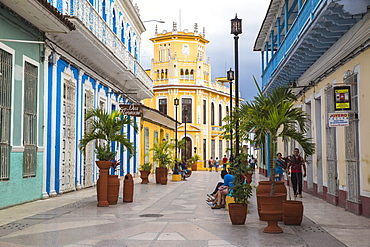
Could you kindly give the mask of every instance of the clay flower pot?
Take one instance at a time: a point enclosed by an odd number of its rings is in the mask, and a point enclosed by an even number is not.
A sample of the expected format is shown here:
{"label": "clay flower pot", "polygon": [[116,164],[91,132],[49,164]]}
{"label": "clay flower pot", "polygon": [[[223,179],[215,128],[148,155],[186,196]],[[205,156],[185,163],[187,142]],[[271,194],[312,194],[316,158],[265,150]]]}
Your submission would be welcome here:
{"label": "clay flower pot", "polygon": [[260,199],[261,209],[260,213],[263,217],[268,223],[268,225],[264,230],[265,233],[282,233],[283,231],[278,225],[278,221],[282,218],[283,212],[283,202],[285,199],[286,195],[284,194],[275,193],[275,195],[271,196],[268,194],[260,194],[256,196]]}
{"label": "clay flower pot", "polygon": [[149,183],[148,177],[150,173],[150,171],[148,171],[140,170],[140,177],[142,180],[141,184],[145,184]]}
{"label": "clay flower pot", "polygon": [[244,225],[246,220],[247,214],[247,204],[232,203],[228,203],[228,208],[230,219],[233,225]]}
{"label": "clay flower pot", "polygon": [[283,211],[284,209],[283,220],[284,224],[289,225],[300,225],[302,221],[303,217],[303,213],[304,209],[302,202],[302,201],[287,200],[283,202]]}

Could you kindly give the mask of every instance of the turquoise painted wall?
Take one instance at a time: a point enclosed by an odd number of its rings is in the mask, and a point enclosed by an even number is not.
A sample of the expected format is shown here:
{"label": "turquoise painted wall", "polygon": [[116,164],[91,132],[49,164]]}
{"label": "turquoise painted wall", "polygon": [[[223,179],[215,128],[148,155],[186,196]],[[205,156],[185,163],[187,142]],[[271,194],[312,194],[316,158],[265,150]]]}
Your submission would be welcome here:
{"label": "turquoise painted wall", "polygon": [[[44,80],[43,59],[44,44],[19,43],[17,42],[1,41],[2,44],[16,51],[13,58],[14,63],[13,72],[14,75],[13,82],[11,120],[11,133],[12,137],[11,142],[12,149],[10,157],[10,170],[9,179],[0,181],[0,208],[6,207],[38,199],[42,198],[43,170],[43,152],[38,152],[37,157],[36,176],[31,178],[23,178],[23,140],[22,136],[23,100],[23,84],[24,56],[39,63],[38,104],[38,124],[37,131],[38,141],[37,145],[39,149],[43,147],[44,129],[43,131],[44,117]],[[39,32],[35,27],[25,21],[10,10],[0,3],[0,39],[7,39],[37,41],[43,41],[43,33]]]}
{"label": "turquoise painted wall", "polygon": [[43,198],[42,197],[42,179],[43,169],[42,165],[43,157],[43,153],[39,152],[37,155],[37,164],[36,177],[28,178],[23,178],[22,161],[23,163],[23,153],[11,153],[11,160],[10,179],[6,181],[0,181],[0,208],[6,207],[23,203]]}

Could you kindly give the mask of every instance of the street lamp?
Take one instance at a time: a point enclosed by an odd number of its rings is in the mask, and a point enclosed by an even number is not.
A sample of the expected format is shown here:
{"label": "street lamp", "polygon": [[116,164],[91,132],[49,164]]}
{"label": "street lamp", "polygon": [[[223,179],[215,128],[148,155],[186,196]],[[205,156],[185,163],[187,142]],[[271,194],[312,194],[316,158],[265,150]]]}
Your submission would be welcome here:
{"label": "street lamp", "polygon": [[186,138],[186,128],[187,116],[187,112],[189,112],[185,109],[183,112],[185,116],[185,139],[184,137],[185,141],[185,152],[184,150],[185,156],[184,158],[185,164],[187,159],[186,156],[187,155],[186,152],[187,141]]}
{"label": "street lamp", "polygon": [[[235,78],[234,77],[234,71],[230,68],[229,72],[228,70],[227,73],[227,78],[229,82],[230,86],[230,118],[230,122],[232,122],[232,82]],[[230,161],[233,161],[233,130],[231,126],[230,127],[230,153],[231,153],[230,157]]]}
{"label": "street lamp", "polygon": [[[235,45],[234,43],[235,49],[235,99],[236,103],[235,104],[237,110],[239,107],[239,79],[239,75],[238,54],[238,41],[239,37],[238,35],[242,33],[242,19],[238,19],[236,14],[235,18],[231,20],[231,34],[234,34],[234,39]],[[239,120],[237,117],[236,121],[235,132],[236,151],[236,155],[235,156],[237,157],[239,153],[239,135],[238,131],[239,127]]]}
{"label": "street lamp", "polygon": [[177,128],[177,111],[179,104],[179,99],[177,98],[174,99],[175,111],[175,121],[176,119],[175,128],[175,139],[176,155],[176,160],[177,162],[178,154],[178,143]]}

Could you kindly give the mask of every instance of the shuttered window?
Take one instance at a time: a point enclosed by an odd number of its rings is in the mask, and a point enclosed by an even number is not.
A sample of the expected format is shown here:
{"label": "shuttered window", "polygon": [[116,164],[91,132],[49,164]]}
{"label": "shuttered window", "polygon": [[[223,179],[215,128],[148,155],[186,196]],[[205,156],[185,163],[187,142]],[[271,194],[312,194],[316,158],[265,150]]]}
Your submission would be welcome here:
{"label": "shuttered window", "polygon": [[37,144],[37,91],[38,71],[38,67],[31,64],[25,61],[24,72],[24,109],[23,116],[24,120],[23,127],[23,142],[24,146],[23,163],[23,176],[24,178],[36,176]]}
{"label": "shuttered window", "polygon": [[9,179],[10,155],[10,126],[11,104],[11,91],[12,69],[12,58],[13,60],[12,54],[0,49],[0,127],[1,125],[0,132],[0,180],[5,180]]}

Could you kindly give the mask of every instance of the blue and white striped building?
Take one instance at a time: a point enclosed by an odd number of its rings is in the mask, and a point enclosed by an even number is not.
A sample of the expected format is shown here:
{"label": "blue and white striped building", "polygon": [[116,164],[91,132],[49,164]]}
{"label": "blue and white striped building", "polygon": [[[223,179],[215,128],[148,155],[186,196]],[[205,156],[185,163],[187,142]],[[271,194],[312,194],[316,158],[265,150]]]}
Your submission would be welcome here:
{"label": "blue and white striped building", "polygon": [[[43,139],[36,144],[38,152],[42,157],[42,162],[37,163],[38,170],[42,171],[42,191],[34,199],[45,197],[94,185],[98,177],[98,170],[95,164],[95,155],[93,151],[93,143],[87,150],[86,156],[82,155],[78,148],[78,143],[84,133],[86,125],[84,115],[89,109],[99,107],[108,111],[119,109],[119,103],[139,103],[142,99],[152,97],[153,82],[140,65],[140,48],[141,40],[140,35],[146,30],[139,16],[137,7],[133,6],[132,1],[116,0],[37,0],[25,1],[21,4],[15,0],[3,0],[3,4],[44,33],[42,51],[44,59],[40,65],[43,71],[40,75],[43,85],[39,89],[41,98],[43,115],[38,115],[38,121],[42,127],[37,130],[42,133]],[[137,172],[140,150],[130,159],[128,154],[116,146],[122,165],[119,171],[120,175],[130,172]],[[135,146],[139,146],[139,134],[128,126],[123,129]],[[17,164],[9,162],[10,170]]]}

